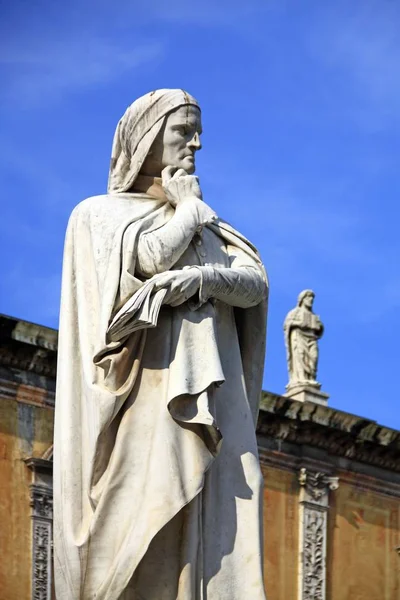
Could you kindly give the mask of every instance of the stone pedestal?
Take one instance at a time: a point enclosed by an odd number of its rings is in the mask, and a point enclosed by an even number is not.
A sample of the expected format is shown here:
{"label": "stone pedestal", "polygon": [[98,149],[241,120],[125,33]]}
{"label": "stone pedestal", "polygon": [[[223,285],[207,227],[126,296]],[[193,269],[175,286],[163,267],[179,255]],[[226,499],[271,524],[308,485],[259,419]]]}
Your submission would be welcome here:
{"label": "stone pedestal", "polygon": [[314,403],[326,406],[329,398],[329,395],[321,391],[319,384],[315,385],[303,384],[298,384],[291,386],[287,386],[285,396],[302,402],[314,402]]}

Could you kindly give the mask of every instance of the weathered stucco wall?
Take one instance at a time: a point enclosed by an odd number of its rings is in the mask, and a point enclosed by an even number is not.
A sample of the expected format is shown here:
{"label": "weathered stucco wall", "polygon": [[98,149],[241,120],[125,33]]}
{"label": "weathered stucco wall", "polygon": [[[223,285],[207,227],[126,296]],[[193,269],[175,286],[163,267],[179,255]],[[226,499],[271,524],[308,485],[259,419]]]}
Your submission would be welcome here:
{"label": "weathered stucco wall", "polygon": [[373,491],[360,488],[355,477],[353,482],[347,473],[338,474],[343,476],[339,488],[332,496],[328,524],[327,600],[400,600],[400,558],[396,550],[400,545],[400,531],[399,527],[400,505],[399,499]]}
{"label": "weathered stucco wall", "polygon": [[[326,535],[327,550],[326,573],[326,600],[400,600],[400,504],[398,484],[376,477],[373,469],[369,475],[337,469],[336,474],[339,480],[339,487],[329,493],[328,525]],[[264,495],[264,528],[265,580],[268,600],[298,600],[298,569],[301,558],[299,551],[299,485],[296,461],[292,464],[294,471],[262,464],[265,488]],[[271,453],[270,461],[276,460],[276,453]],[[291,461],[287,458],[286,464]]]}
{"label": "weathered stucco wall", "polygon": [[264,486],[264,562],[265,578],[268,600],[295,600],[297,591],[298,525],[298,487],[296,474],[291,472],[263,465]]}
{"label": "weathered stucco wall", "polygon": [[32,474],[23,460],[31,456],[40,457],[52,443],[53,425],[53,410],[47,407],[41,407],[19,402],[15,399],[8,399],[0,396],[0,513],[1,517],[0,538],[0,600],[19,600],[31,598],[31,572],[32,568],[31,555],[32,540],[31,525],[30,488]]}

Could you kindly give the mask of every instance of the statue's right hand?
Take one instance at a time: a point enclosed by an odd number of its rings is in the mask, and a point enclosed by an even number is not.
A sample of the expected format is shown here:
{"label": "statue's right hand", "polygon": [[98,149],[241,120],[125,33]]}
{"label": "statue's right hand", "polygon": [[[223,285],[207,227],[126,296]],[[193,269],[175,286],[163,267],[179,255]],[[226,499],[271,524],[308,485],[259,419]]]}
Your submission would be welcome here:
{"label": "statue's right hand", "polygon": [[162,170],[162,185],[168,200],[172,206],[177,206],[182,202],[191,198],[196,198],[202,201],[202,194],[198,177],[193,175],[188,175],[186,171],[182,169],[176,169],[176,167],[168,166]]}
{"label": "statue's right hand", "polygon": [[201,282],[201,273],[199,269],[195,268],[182,268],[184,269],[170,271],[154,276],[154,291],[161,289],[167,289],[167,292],[162,304],[167,304],[174,307],[181,305],[198,292]]}

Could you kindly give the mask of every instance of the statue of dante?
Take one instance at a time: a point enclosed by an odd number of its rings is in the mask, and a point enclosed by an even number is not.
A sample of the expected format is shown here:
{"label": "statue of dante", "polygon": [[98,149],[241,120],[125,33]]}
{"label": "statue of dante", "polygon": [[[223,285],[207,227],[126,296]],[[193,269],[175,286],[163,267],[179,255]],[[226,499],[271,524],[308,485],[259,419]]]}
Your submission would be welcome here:
{"label": "statue of dante", "polygon": [[[107,195],[88,198],[75,207],[68,225],[64,254],[55,429],[54,478],[55,514],[54,531],[56,600],[265,600],[262,571],[262,477],[259,465],[255,432],[264,360],[267,286],[266,274],[256,249],[246,238],[226,223],[203,201],[199,181],[195,174],[195,152],[200,149],[201,113],[197,101],[183,90],[157,90],[133,102],[119,122],[114,137]],[[110,322],[149,281],[154,294],[165,294],[156,325],[111,337]]]}
{"label": "statue of dante", "polygon": [[313,304],[315,295],[312,290],[304,290],[299,294],[297,307],[290,311],[287,316],[284,323],[285,344],[287,352],[289,379],[288,389],[295,386],[302,385],[317,387],[321,385],[316,381],[318,358],[318,340],[322,337],[324,328],[318,316],[312,312]]}

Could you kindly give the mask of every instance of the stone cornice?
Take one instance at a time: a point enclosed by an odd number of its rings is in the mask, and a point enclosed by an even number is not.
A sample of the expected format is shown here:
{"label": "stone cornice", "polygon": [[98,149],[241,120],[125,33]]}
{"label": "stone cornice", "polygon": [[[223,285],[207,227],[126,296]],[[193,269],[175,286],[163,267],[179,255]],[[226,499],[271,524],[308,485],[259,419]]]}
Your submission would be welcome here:
{"label": "stone cornice", "polygon": [[282,442],[288,442],[300,446],[308,446],[323,450],[330,455],[342,457],[400,473],[400,432],[380,425],[373,421],[327,407],[307,402],[304,403],[281,396],[263,392],[260,412],[257,429],[259,440],[264,436]]}
{"label": "stone cornice", "polygon": [[[275,457],[276,461],[280,452],[280,444],[286,443],[303,448],[307,446],[323,451],[329,455],[362,463],[400,474],[400,432],[380,425],[374,421],[310,402],[302,402],[263,391],[257,430],[260,446],[263,446],[263,438],[272,440],[277,451]],[[56,372],[58,331],[6,316],[0,314],[0,396],[7,398],[13,398],[19,401],[43,406],[54,407],[54,396]]]}
{"label": "stone cornice", "polygon": [[[43,385],[43,378],[53,381],[56,376],[57,348],[58,334],[56,330],[19,320],[8,316],[0,315],[0,366],[2,370],[1,379],[19,379],[13,375],[15,370],[26,373],[25,380],[21,382],[40,387],[48,387]],[[38,376],[42,379],[35,383],[33,376]],[[6,374],[11,371],[10,376]]]}
{"label": "stone cornice", "polygon": [[0,339],[13,339],[20,342],[40,348],[49,350],[55,352],[57,351],[58,337],[58,331],[55,329],[36,324],[5,315],[0,315]]}
{"label": "stone cornice", "polygon": [[0,345],[0,365],[34,373],[55,379],[56,373],[56,353],[19,344]]}
{"label": "stone cornice", "polygon": [[25,463],[29,469],[30,469],[34,472],[42,472],[48,474],[52,474],[53,464],[52,460],[46,459],[42,457],[30,457],[25,459]]}

